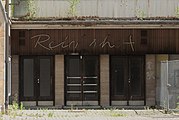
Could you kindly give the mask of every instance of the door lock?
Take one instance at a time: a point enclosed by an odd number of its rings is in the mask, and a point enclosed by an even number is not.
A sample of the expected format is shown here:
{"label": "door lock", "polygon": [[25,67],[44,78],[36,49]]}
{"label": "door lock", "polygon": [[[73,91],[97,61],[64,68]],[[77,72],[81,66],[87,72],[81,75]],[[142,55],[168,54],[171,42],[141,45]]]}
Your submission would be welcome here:
{"label": "door lock", "polygon": [[37,83],[40,83],[39,79],[37,79]]}

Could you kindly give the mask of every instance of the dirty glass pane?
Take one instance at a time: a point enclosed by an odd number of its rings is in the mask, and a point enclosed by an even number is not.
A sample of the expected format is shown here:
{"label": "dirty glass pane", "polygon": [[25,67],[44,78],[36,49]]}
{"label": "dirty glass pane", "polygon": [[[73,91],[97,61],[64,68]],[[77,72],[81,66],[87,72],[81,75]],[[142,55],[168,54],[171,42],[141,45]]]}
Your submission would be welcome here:
{"label": "dirty glass pane", "polygon": [[23,89],[24,97],[33,97],[34,95],[34,60],[32,59],[24,59],[23,63],[24,61],[23,72],[23,78],[24,84],[23,82],[23,87],[24,91]]}
{"label": "dirty glass pane", "polygon": [[51,81],[50,71],[51,73],[50,69],[51,71],[50,66],[50,59],[40,59],[40,81],[39,79],[40,85],[40,96],[50,96],[50,93]]}
{"label": "dirty glass pane", "polygon": [[130,68],[131,82],[131,95],[141,95],[141,80],[142,72],[142,68],[141,66],[142,62],[140,58],[131,58],[130,63]]}
{"label": "dirty glass pane", "polygon": [[124,70],[128,68],[125,68],[124,59],[125,58],[119,57],[112,57],[111,62],[111,72],[112,84],[111,88],[112,86],[112,93],[114,96],[117,95],[124,95],[125,93],[124,94],[125,90],[124,91],[125,84],[125,78],[124,74],[125,76],[125,72]]}

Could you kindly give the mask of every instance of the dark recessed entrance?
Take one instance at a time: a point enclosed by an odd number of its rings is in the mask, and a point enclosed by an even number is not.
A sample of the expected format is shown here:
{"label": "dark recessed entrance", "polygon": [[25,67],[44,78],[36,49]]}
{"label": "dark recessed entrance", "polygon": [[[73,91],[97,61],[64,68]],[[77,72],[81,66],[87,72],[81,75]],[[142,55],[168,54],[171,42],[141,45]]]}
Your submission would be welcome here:
{"label": "dark recessed entrance", "polygon": [[20,59],[20,93],[20,101],[24,102],[24,105],[29,106],[37,106],[54,105],[54,79],[53,81],[54,76],[53,57],[51,56],[22,56]]}
{"label": "dark recessed entrance", "polygon": [[144,105],[144,64],[144,57],[140,56],[132,56],[130,57],[126,56],[112,56],[110,65],[111,71],[111,105]]}
{"label": "dark recessed entrance", "polygon": [[65,91],[66,105],[99,105],[99,63],[98,56],[66,56],[66,64],[65,84]]}

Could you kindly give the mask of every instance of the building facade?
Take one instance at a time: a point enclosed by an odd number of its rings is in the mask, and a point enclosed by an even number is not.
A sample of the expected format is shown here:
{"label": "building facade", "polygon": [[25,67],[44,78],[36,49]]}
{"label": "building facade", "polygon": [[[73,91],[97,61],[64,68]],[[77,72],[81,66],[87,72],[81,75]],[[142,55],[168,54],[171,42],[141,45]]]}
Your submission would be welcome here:
{"label": "building facade", "polygon": [[[77,11],[68,11],[70,4],[66,1],[39,1],[30,3],[20,2],[14,6],[12,22],[11,29],[11,46],[12,68],[12,79],[11,84],[12,88],[12,99],[21,102],[26,106],[54,106],[59,107],[75,105],[80,106],[100,106],[104,107],[115,106],[154,106],[159,104],[160,86],[160,62],[166,60],[179,59],[179,45],[178,41],[179,35],[179,24],[177,16],[177,8],[178,0],[172,1],[165,0],[163,6],[156,7],[161,3],[153,0],[144,1],[140,0],[135,0],[132,2],[129,0],[113,1],[103,1],[99,0],[91,1],[80,1],[74,5]],[[45,10],[41,5],[49,3]],[[162,11],[166,6],[170,8],[165,12]],[[22,5],[27,5],[27,8],[23,8]],[[48,9],[52,9],[50,12]]]}
{"label": "building facade", "polygon": [[6,23],[7,19],[5,13],[4,6],[4,2],[0,1],[0,89],[1,87],[0,94],[0,110],[3,110],[5,105],[5,85],[6,81],[5,76],[5,51],[6,35],[6,25],[7,21]]}

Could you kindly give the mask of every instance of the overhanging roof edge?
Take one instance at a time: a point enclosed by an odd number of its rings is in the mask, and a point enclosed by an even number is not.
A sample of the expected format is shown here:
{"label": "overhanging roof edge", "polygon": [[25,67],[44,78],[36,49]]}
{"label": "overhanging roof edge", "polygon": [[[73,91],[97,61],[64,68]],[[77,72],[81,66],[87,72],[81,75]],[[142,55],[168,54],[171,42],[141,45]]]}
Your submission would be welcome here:
{"label": "overhanging roof edge", "polygon": [[79,25],[78,24],[74,25],[58,24],[24,24],[26,23],[20,24],[13,24],[15,23],[11,24],[11,29],[179,29],[179,24],[127,24],[129,25],[125,24],[121,24],[117,25],[118,24],[112,25],[114,24],[105,25],[101,25],[103,24],[99,25],[100,24],[95,25],[96,24],[92,25],[87,25],[83,24]]}

